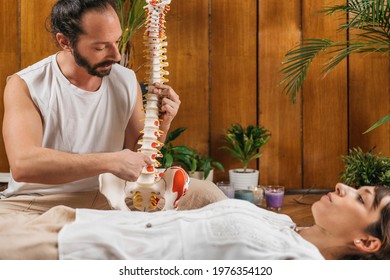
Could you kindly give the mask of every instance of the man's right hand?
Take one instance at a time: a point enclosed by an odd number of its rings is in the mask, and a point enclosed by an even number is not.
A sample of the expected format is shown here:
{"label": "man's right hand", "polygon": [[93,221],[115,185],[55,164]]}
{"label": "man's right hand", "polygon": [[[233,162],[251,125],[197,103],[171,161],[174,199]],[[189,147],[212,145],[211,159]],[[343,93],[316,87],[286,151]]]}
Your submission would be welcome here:
{"label": "man's right hand", "polygon": [[128,149],[125,149],[119,152],[116,152],[116,161],[118,161],[114,163],[114,170],[113,174],[122,179],[128,181],[136,181],[140,175],[142,170],[145,166],[153,164],[149,157],[139,152],[134,152]]}

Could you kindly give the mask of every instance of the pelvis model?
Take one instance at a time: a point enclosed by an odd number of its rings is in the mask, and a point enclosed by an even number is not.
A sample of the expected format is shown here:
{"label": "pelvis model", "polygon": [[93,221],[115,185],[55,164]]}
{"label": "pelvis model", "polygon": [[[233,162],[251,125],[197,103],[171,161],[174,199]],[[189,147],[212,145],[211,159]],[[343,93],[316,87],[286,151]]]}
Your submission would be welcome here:
{"label": "pelvis model", "polygon": [[146,4],[145,9],[147,14],[145,34],[145,44],[147,48],[147,55],[149,71],[148,84],[148,91],[145,95],[145,117],[143,133],[143,138],[138,142],[141,146],[139,151],[150,157],[154,165],[144,167],[140,176],[136,182],[129,182],[121,179],[110,173],[104,173],[99,176],[99,187],[101,192],[105,195],[113,209],[122,210],[129,210],[126,200],[131,198],[135,208],[141,211],[151,211],[155,210],[160,199],[164,199],[163,210],[173,209],[177,208],[177,203],[181,196],[185,194],[189,184],[189,176],[181,167],[172,167],[159,174],[156,168],[160,165],[157,158],[162,156],[158,149],[164,144],[157,140],[161,136],[159,114],[159,98],[152,92],[154,83],[158,83],[162,84],[168,81],[164,76],[169,74],[164,68],[168,66],[166,54],[165,15],[169,10],[169,5],[172,0],[146,0]]}

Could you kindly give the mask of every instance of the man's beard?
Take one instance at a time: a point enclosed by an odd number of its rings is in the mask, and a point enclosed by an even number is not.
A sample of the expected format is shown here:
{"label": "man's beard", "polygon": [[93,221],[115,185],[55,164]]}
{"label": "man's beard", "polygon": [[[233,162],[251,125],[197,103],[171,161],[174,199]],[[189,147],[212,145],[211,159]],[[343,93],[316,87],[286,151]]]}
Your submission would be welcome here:
{"label": "man's beard", "polygon": [[112,65],[118,62],[113,61],[106,61],[99,63],[95,65],[91,65],[87,59],[81,55],[77,48],[73,48],[73,53],[75,61],[79,66],[84,68],[90,75],[96,76],[101,78],[110,74],[111,70],[111,68],[107,70],[102,70],[98,71],[97,68]]}

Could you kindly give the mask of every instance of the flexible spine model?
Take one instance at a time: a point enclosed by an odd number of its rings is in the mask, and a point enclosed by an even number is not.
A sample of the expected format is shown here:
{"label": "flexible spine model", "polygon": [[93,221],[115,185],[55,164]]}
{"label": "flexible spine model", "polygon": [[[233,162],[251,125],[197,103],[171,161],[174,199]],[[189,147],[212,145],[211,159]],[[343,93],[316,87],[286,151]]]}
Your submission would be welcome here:
{"label": "flexible spine model", "polygon": [[164,144],[157,139],[163,134],[160,130],[159,107],[159,97],[153,93],[155,83],[163,84],[169,81],[164,77],[169,74],[164,68],[168,66],[166,53],[167,47],[165,28],[165,15],[170,9],[169,5],[172,0],[146,0],[145,10],[147,14],[146,22],[145,23],[146,27],[144,37],[149,70],[147,71],[148,91],[145,95],[144,106],[145,113],[144,128],[141,132],[144,137],[137,143],[141,145],[139,151],[149,157],[152,161],[154,165],[144,167],[139,178],[134,182],[125,182],[111,174],[104,174],[100,176],[99,181],[101,191],[108,199],[111,205],[114,209],[129,210],[125,202],[126,197],[132,198],[134,207],[139,210],[144,211],[154,211],[160,199],[164,198],[165,202],[163,210],[172,209],[176,208],[178,199],[186,192],[189,184],[189,178],[187,173],[180,167],[173,167],[168,169],[163,173],[158,173],[156,169],[160,164],[157,159],[162,156],[158,149]]}
{"label": "flexible spine model", "polygon": [[[158,141],[162,133],[159,129],[160,124],[159,115],[159,101],[158,96],[153,93],[153,85],[156,83],[162,84],[169,81],[164,76],[170,74],[163,68],[168,66],[166,53],[167,47],[165,28],[165,15],[170,9],[169,5],[172,0],[145,0],[148,4],[144,7],[147,15],[145,26],[144,42],[146,49],[147,66],[149,67],[147,80],[148,82],[148,92],[144,95],[145,101],[145,120],[144,124],[143,137],[139,142],[141,146],[139,151],[150,157],[154,165],[145,167],[137,181],[138,185],[148,189],[153,189],[156,184],[160,179],[156,168],[160,165],[156,158],[160,157],[158,148],[164,144]],[[134,192],[133,201],[134,205],[137,209],[141,209],[146,206],[143,202],[145,197],[140,190]],[[149,207],[151,211],[156,207],[158,200],[157,196],[158,190],[151,193]]]}

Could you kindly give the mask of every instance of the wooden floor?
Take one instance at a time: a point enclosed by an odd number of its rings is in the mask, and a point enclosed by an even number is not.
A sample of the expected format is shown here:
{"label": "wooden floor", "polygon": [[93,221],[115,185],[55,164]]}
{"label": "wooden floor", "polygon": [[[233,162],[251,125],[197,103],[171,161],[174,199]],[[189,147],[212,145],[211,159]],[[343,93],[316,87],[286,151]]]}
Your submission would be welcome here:
{"label": "wooden floor", "polygon": [[[314,202],[320,199],[323,194],[288,194],[284,196],[283,206],[281,210],[275,212],[289,215],[294,222],[299,226],[309,226],[314,223],[313,218],[311,212],[311,207]],[[263,202],[261,206],[265,208],[265,202],[263,198]]]}

